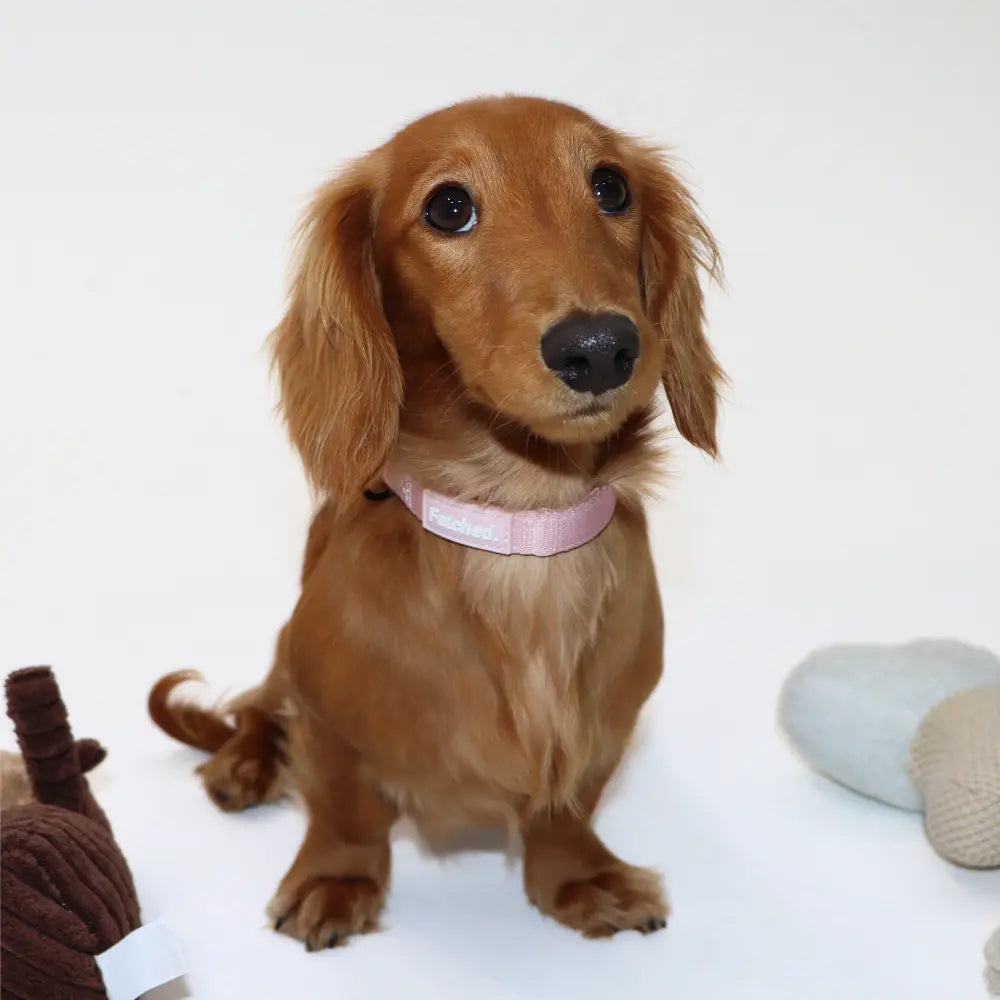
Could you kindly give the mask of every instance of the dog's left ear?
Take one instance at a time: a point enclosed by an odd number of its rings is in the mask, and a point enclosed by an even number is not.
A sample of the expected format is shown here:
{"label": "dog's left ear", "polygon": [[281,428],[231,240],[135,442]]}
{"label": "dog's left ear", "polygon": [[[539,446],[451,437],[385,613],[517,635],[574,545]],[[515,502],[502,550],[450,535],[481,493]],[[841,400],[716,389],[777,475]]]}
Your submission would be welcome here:
{"label": "dog's left ear", "polygon": [[395,343],[381,305],[379,282],[374,263],[373,236],[377,183],[375,158],[370,156],[355,163],[318,192],[303,221],[298,262],[287,312],[271,338],[272,357],[280,378],[281,406],[291,437],[301,455],[310,480],[323,491],[336,508],[357,500],[366,484],[379,473],[396,438],[403,389],[402,374]]}
{"label": "dog's left ear", "polygon": [[699,278],[700,269],[712,278],[718,276],[721,266],[718,249],[710,232],[699,217],[692,198],[655,150],[639,149],[636,155],[632,181],[637,188],[642,216],[641,275],[646,313],[662,338],[665,350],[663,382],[678,431],[690,442],[715,458],[717,454],[716,425],[719,388],[725,377],[703,332],[703,298]]}

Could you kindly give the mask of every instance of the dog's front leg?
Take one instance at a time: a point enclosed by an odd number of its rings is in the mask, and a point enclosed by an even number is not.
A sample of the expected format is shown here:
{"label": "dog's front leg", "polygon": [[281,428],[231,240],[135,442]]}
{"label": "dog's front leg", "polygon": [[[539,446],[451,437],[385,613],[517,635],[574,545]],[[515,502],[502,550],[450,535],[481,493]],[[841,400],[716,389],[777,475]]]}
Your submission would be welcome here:
{"label": "dog's front leg", "polygon": [[524,827],[524,880],[528,899],[544,913],[591,938],[611,936],[621,930],[634,930],[647,933],[665,928],[668,910],[659,876],[653,871],[626,864],[608,849],[592,829],[588,815],[582,816],[563,809],[531,819]]}
{"label": "dog's front leg", "polygon": [[578,791],[574,808],[554,807],[526,818],[521,828],[525,847],[524,876],[528,897],[541,911],[589,937],[607,937],[621,930],[633,929],[646,933],[664,928],[669,910],[659,876],[653,871],[624,863],[599,839],[590,821],[606,783],[618,765],[643,703],[654,688],[662,669],[662,614],[651,568],[646,585],[646,611],[636,644],[624,658],[614,655],[629,646],[620,639],[632,633],[632,603],[622,600],[609,613],[606,640],[594,659],[603,666],[594,675],[604,680],[596,700],[601,709],[602,754],[592,762],[590,774]]}
{"label": "dog's front leg", "polygon": [[388,886],[390,870],[390,829],[398,813],[381,792],[355,751],[309,718],[298,719],[290,734],[297,782],[309,814],[308,830],[296,857],[267,909],[276,930],[303,941],[309,951],[337,946],[351,935],[376,930]]}

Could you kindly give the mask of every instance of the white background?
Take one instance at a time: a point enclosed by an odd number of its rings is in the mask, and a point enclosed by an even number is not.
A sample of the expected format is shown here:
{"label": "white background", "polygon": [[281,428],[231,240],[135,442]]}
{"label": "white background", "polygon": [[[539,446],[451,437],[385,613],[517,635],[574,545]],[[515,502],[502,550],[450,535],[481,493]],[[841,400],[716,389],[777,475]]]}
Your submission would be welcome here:
{"label": "white background", "polygon": [[[789,668],[819,643],[945,635],[1000,649],[1000,517],[998,239],[1000,228],[1000,5],[984,2],[660,2],[492,3],[64,3],[3,0],[0,34],[0,669],[42,662],[56,666],[77,734],[101,737],[111,754],[93,781],[137,876],[146,918],[170,916],[192,961],[189,987],[196,998],[440,997],[907,998],[958,1000],[981,996],[982,943],[1000,918],[999,875],[952,870],[931,853],[917,817],[866,802],[806,772],[774,730],[775,693]],[[666,934],[587,944],[524,905],[518,875],[497,853],[471,853],[440,863],[401,836],[386,933],[319,956],[264,930],[263,907],[299,841],[303,817],[290,805],[236,818],[215,812],[190,772],[200,756],[172,744],[145,720],[144,697],[154,678],[179,666],[204,668],[216,695],[255,683],[268,667],[274,634],[291,608],[311,501],[275,416],[262,341],[281,313],[291,230],[310,191],[345,158],[378,143],[409,118],[466,96],[511,90],[571,100],[617,126],[672,143],[726,255],[728,288],[710,293],[711,336],[731,377],[718,466],[679,443],[672,491],[651,513],[668,614],[668,673],[646,715],[641,743],[601,814],[600,829],[624,857],[665,870],[676,913]]]}

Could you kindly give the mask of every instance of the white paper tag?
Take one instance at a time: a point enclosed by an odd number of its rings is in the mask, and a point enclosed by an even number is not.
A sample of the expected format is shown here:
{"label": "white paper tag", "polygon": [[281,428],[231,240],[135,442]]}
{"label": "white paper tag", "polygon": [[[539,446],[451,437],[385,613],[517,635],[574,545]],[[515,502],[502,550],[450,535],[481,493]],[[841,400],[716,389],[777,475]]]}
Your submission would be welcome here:
{"label": "white paper tag", "polygon": [[103,953],[95,957],[104,981],[109,1000],[135,1000],[147,991],[187,973],[188,967],[177,940],[162,919],[139,927]]}

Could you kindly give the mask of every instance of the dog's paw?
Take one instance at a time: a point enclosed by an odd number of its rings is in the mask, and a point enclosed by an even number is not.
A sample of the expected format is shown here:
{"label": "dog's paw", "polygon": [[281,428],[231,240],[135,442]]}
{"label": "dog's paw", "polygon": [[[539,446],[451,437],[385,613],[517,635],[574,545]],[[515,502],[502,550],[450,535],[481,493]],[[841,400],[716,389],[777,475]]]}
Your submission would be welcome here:
{"label": "dog's paw", "polygon": [[585,880],[564,882],[558,889],[546,912],[565,925],[579,931],[589,938],[609,937],[623,930],[634,930],[646,934],[661,930],[666,926],[669,910],[663,891],[660,877],[652,871],[619,863]]}
{"label": "dog's paw", "polygon": [[219,808],[227,812],[237,812],[253,806],[277,800],[283,793],[279,772],[279,759],[274,752],[266,752],[259,755],[248,755],[236,748],[230,750],[225,746],[197,769],[207,793]]}
{"label": "dog's paw", "polygon": [[268,906],[268,915],[273,921],[275,930],[304,942],[309,952],[343,945],[351,935],[378,930],[378,919],[384,905],[385,890],[372,879],[364,877],[323,877],[307,878],[296,886],[280,889]]}

